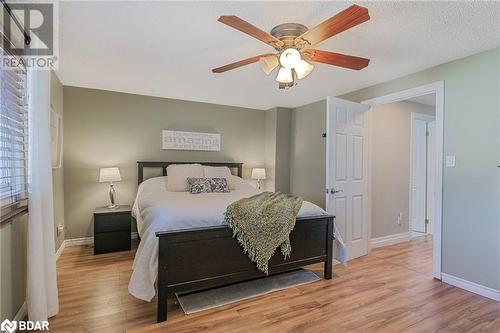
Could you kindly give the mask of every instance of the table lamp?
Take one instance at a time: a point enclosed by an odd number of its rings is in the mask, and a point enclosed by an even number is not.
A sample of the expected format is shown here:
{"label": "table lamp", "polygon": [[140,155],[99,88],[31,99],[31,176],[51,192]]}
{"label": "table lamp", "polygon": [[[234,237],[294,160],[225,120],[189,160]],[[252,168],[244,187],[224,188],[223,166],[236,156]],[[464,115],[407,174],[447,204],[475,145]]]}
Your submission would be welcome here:
{"label": "table lamp", "polygon": [[106,207],[110,209],[118,208],[119,207],[116,203],[115,205],[116,195],[116,191],[115,193],[113,182],[116,182],[121,181],[121,177],[120,173],[119,168],[115,167],[111,167],[107,168],[100,168],[99,182],[110,182],[109,195],[110,200],[111,204]]}
{"label": "table lamp", "polygon": [[266,173],[265,168],[253,168],[252,171],[251,178],[257,180],[257,189],[261,190],[261,180],[265,180],[266,178]]}

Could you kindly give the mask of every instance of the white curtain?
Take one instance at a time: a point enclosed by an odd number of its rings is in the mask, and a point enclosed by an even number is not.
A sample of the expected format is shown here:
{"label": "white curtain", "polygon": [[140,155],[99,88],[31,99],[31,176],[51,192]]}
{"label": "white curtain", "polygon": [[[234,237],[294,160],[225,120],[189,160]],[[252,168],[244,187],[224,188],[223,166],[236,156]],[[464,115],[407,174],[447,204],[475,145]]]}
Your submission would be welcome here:
{"label": "white curtain", "polygon": [[29,130],[29,202],[28,226],[27,291],[27,304],[29,320],[36,321],[43,321],[59,312],[54,235],[53,197],[51,159],[50,110],[50,71],[31,69],[28,76]]}

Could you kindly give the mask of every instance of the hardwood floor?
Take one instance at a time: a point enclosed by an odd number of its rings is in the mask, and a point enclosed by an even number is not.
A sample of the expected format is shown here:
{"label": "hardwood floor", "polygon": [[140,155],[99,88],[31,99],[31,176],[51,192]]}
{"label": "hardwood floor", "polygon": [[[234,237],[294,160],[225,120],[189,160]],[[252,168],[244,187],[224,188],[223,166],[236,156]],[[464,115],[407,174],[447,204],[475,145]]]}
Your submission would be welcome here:
{"label": "hardwood floor", "polygon": [[[169,304],[169,318],[166,323],[155,324],[155,302],[147,303],[136,299],[127,293],[127,287],[135,250],[94,256],[90,247],[67,247],[57,264],[60,302],[60,313],[51,319],[49,328],[51,332],[247,332],[468,332],[500,332],[500,303],[485,298],[437,281],[432,278],[432,244],[430,239],[423,238],[414,241],[376,249],[366,256],[349,262],[348,267],[335,266],[333,280],[324,280],[195,314],[186,316],[172,300]],[[322,264],[309,267],[321,276]]]}

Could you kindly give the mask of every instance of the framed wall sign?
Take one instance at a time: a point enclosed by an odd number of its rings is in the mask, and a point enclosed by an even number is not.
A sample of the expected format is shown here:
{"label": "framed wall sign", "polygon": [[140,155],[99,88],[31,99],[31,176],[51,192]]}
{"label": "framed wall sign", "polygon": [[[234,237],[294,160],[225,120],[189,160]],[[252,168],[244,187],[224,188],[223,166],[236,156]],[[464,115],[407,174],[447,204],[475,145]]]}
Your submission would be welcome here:
{"label": "framed wall sign", "polygon": [[221,139],[220,134],[213,133],[186,132],[182,131],[162,130],[162,149],[171,150],[180,150],[203,151],[220,151],[221,147]]}

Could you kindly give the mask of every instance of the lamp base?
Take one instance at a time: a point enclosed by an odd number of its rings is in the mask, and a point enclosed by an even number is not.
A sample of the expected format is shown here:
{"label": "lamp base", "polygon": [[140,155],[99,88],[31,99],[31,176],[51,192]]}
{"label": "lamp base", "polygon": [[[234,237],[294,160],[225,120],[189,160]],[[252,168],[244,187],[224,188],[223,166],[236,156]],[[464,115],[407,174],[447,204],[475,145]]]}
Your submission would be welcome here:
{"label": "lamp base", "polygon": [[119,205],[115,204],[116,198],[116,193],[114,189],[114,187],[112,183],[110,183],[109,195],[110,201],[110,205],[107,206],[108,209],[115,209],[119,207]]}

